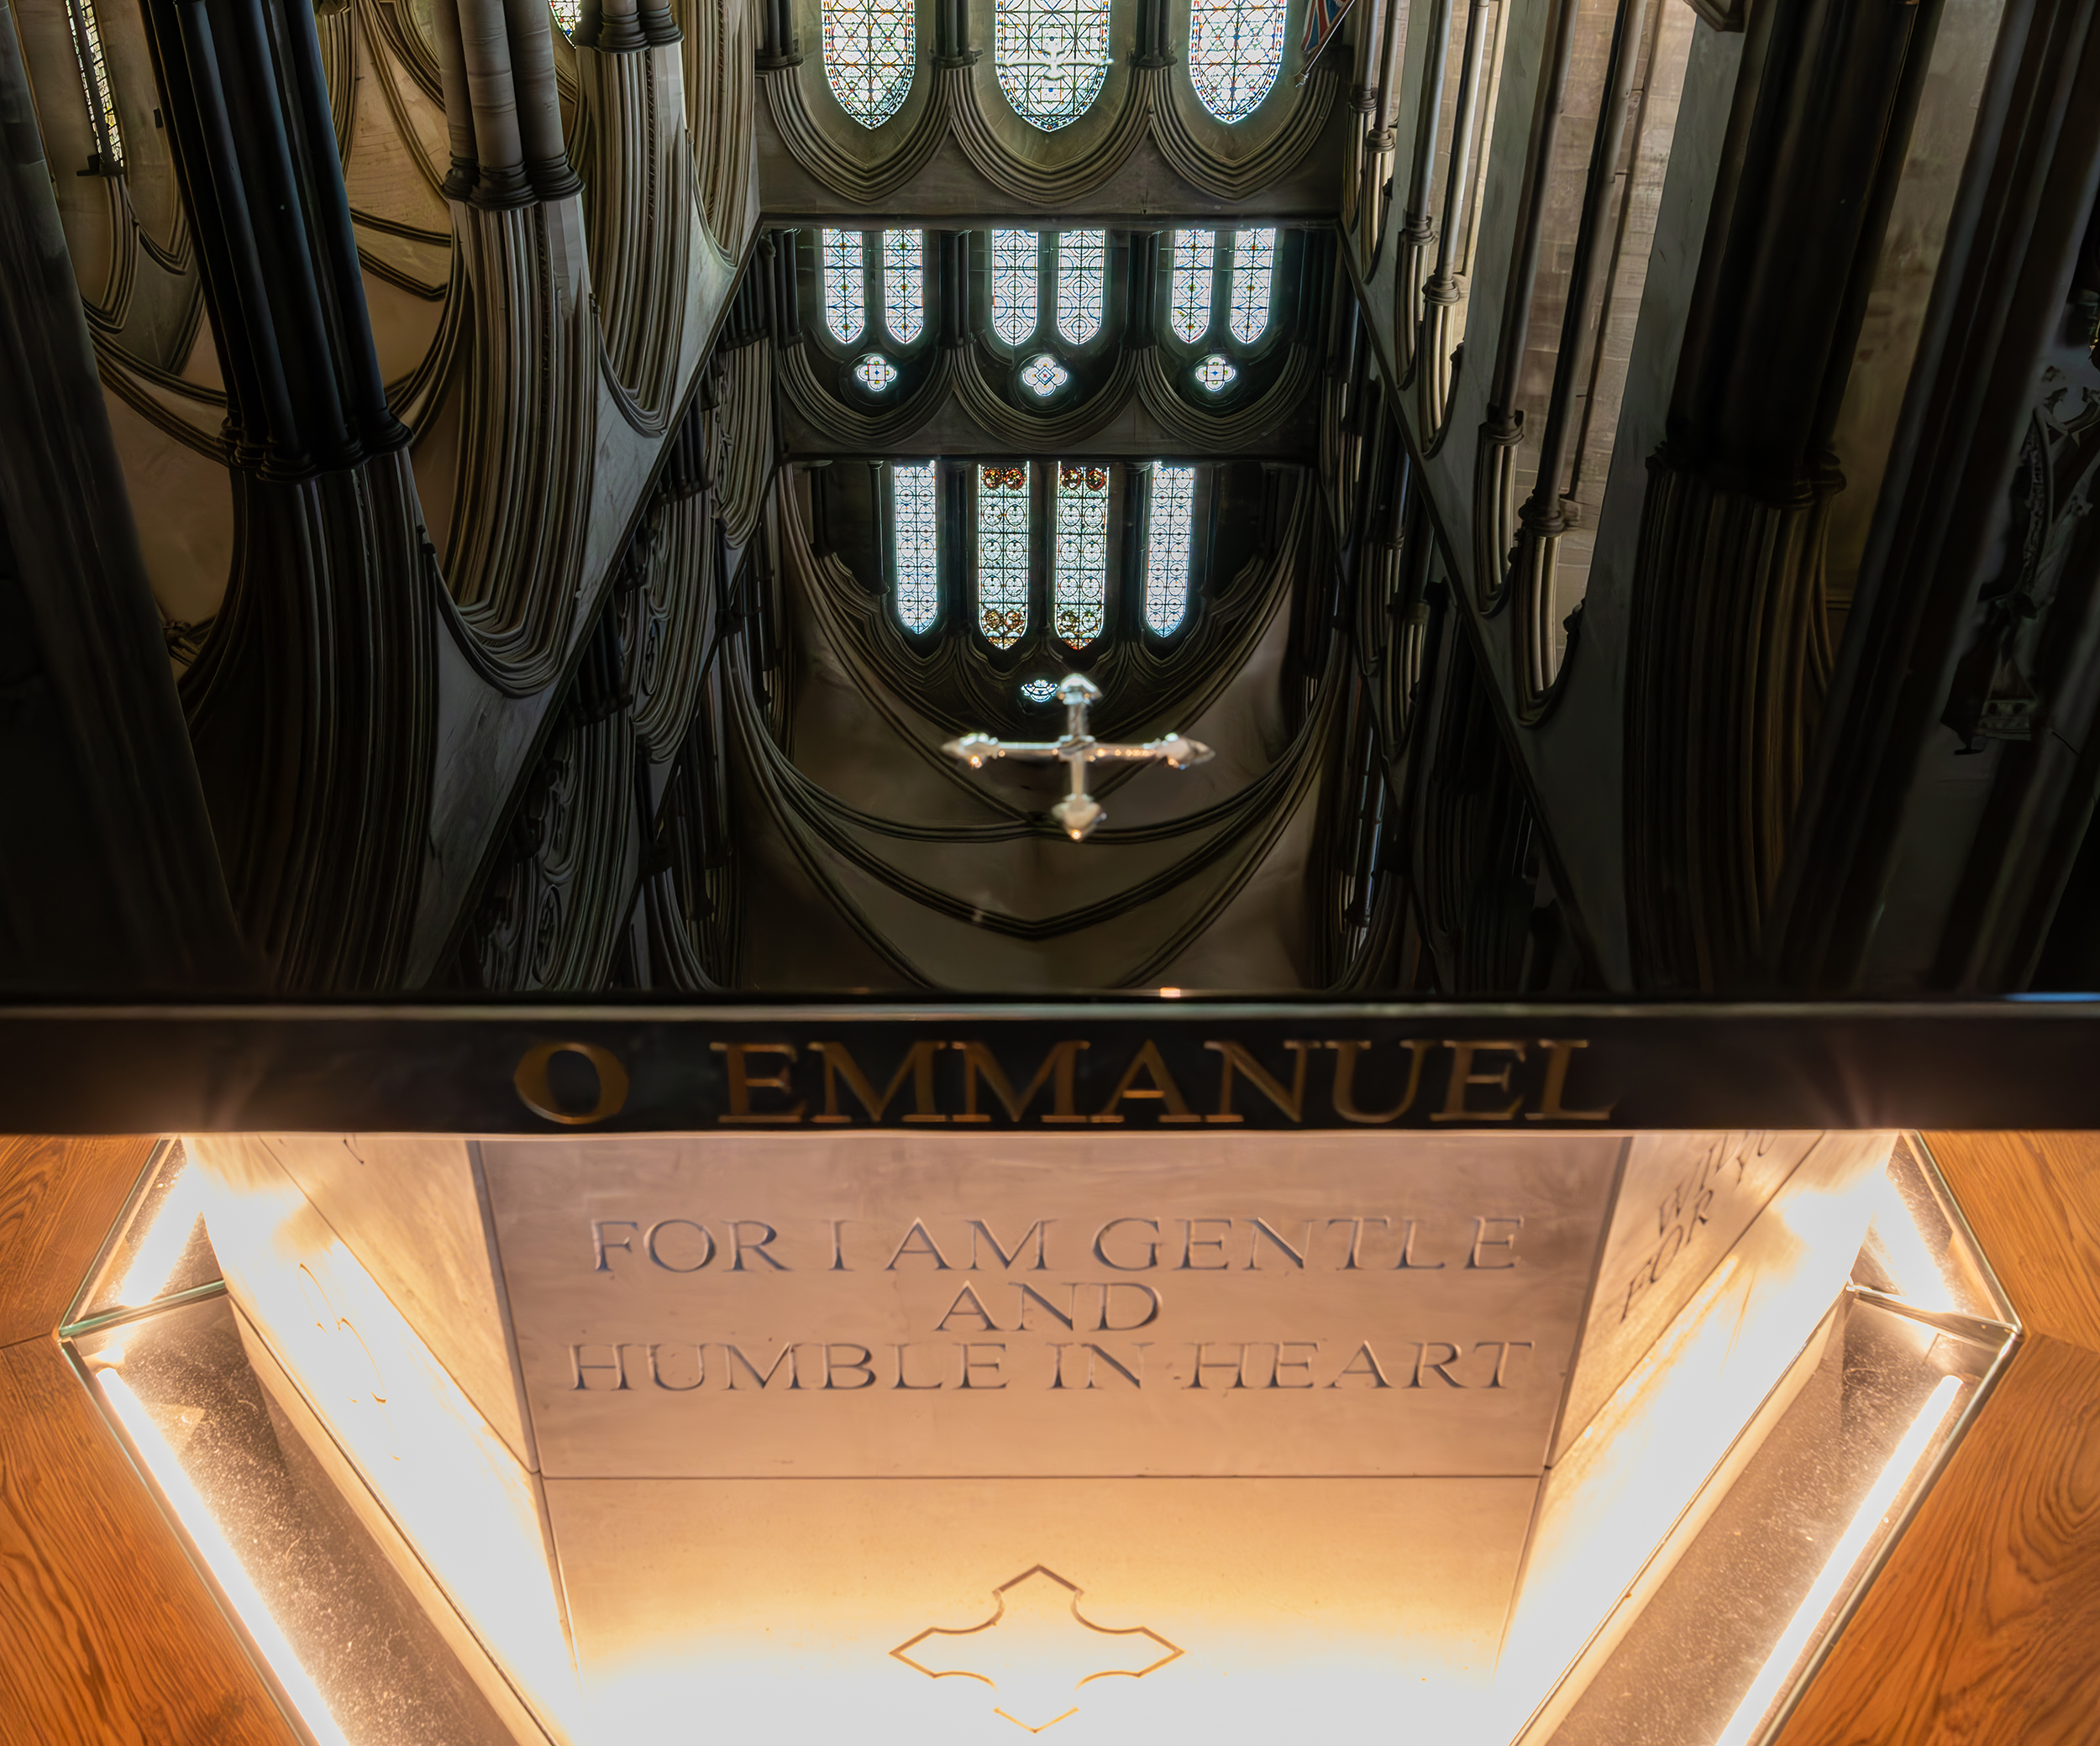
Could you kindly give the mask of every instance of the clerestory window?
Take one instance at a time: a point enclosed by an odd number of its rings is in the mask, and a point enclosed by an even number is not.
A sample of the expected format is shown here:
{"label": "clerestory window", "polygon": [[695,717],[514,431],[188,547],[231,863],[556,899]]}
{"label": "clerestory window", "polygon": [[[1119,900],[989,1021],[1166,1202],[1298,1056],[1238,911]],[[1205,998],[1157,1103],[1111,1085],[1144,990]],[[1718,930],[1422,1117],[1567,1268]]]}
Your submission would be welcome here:
{"label": "clerestory window", "polygon": [[1053,576],[1053,627],[1057,637],[1075,650],[1099,637],[1104,627],[1106,599],[1110,469],[1105,463],[1063,463],[1058,467]]}
{"label": "clerestory window", "polygon": [[1000,88],[1016,113],[1039,128],[1051,132],[1072,123],[1088,110],[1102,87],[1109,65],[1110,0],[997,0],[994,63]]}
{"label": "clerestory window", "polygon": [[1090,230],[1063,232],[1058,239],[1058,330],[1068,344],[1085,344],[1100,330],[1104,317],[1106,252],[1105,231]]}
{"label": "clerestory window", "polygon": [[1147,626],[1157,634],[1166,636],[1179,628],[1187,614],[1193,534],[1195,467],[1159,463],[1150,469],[1144,615]]}
{"label": "clerestory window", "polygon": [[1169,328],[1175,336],[1188,344],[1200,341],[1210,328],[1214,286],[1215,232],[1188,230],[1175,233],[1169,294]]}
{"label": "clerestory window", "polygon": [[1021,345],[1036,331],[1040,317],[1037,233],[1023,230],[995,230],[991,233],[991,324],[995,333],[1009,345]]}
{"label": "clerestory window", "polygon": [[978,469],[978,541],[977,569],[978,620],[980,631],[995,648],[1012,648],[1027,631],[1029,620],[1031,464],[984,463]]}
{"label": "clerestory window", "polygon": [[885,324],[897,343],[906,347],[916,342],[922,330],[924,319],[923,232],[917,230],[886,230],[883,234],[883,288]]}
{"label": "clerestory window", "polygon": [[824,0],[822,9],[823,60],[829,88],[845,112],[864,128],[876,128],[896,113],[910,93],[916,71],[916,0]]}
{"label": "clerestory window", "polygon": [[1252,113],[1268,95],[1279,74],[1284,44],[1286,0],[1192,0],[1188,66],[1192,85],[1200,101],[1211,114],[1230,123]]}
{"label": "clerestory window", "polygon": [[822,233],[822,281],[826,325],[832,336],[843,344],[850,344],[858,338],[866,324],[866,297],[863,236],[859,232],[826,229]]}
{"label": "clerestory window", "polygon": [[69,24],[92,128],[97,141],[96,162],[90,167],[103,174],[115,174],[123,164],[123,144],[113,94],[98,26],[91,0],[66,0]]}
{"label": "clerestory window", "polygon": [[917,464],[895,464],[891,469],[892,550],[897,616],[906,629],[920,635],[933,627],[939,613],[937,549],[937,464],[931,460]]}

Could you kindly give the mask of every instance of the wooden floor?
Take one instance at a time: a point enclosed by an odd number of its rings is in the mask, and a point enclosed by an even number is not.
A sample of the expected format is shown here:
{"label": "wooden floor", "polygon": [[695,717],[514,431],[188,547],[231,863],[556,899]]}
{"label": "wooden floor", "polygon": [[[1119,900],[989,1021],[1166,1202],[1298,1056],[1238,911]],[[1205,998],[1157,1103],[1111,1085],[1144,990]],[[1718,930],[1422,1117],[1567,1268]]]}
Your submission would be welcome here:
{"label": "wooden floor", "polygon": [[[2071,1746],[2100,1741],[2100,1135],[1929,1135],[1927,1140],[2027,1326],[2029,1337],[1782,1736],[1781,1746]],[[292,1746],[296,1738],[212,1596],[61,1354],[53,1331],[151,1150],[148,1139],[0,1139],[0,1746],[132,1743],[142,1746]]]}

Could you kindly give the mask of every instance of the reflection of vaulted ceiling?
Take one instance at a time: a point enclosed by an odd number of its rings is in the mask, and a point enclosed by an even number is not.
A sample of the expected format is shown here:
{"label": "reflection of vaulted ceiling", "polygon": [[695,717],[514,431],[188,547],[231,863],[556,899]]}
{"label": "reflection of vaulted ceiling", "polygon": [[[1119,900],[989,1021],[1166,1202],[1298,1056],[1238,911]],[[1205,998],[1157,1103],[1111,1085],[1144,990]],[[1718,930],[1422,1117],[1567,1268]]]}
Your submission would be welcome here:
{"label": "reflection of vaulted ceiling", "polygon": [[[2100,406],[2100,136],[2085,14],[1673,0],[1356,0],[1310,60],[1305,0],[15,0],[0,22],[0,94],[23,155],[0,213],[0,740],[15,838],[50,852],[0,857],[0,942],[19,983],[333,993],[832,988],[1862,990],[2086,986],[2100,973],[2100,851],[2092,845]],[[955,761],[949,740],[1056,741],[1065,674],[1099,688],[1089,731],[1118,744],[1191,734],[1216,754],[1193,768],[1095,767],[1105,822],[1082,842],[1059,830],[1058,768]]]}

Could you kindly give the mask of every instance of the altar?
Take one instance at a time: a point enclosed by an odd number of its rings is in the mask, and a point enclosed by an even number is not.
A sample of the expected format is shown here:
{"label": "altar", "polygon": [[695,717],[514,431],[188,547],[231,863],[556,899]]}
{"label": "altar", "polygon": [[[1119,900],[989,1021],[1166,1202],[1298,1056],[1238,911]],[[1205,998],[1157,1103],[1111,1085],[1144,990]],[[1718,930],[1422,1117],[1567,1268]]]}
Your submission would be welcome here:
{"label": "altar", "polygon": [[[1688,1013],[1239,1008],[1173,999],[1030,1008],[201,1015],[186,1023],[83,1014],[24,1041],[54,1064],[90,1038],[107,1109],[167,1131],[64,1330],[82,1372],[179,1518],[251,1632],[291,1710],[317,1739],[630,1742],[730,1732],[943,1742],[1266,1740],[1289,1728],[1488,1743],[1771,1740],[2018,1344],[2019,1321],[1914,1126],[2002,1082],[1933,1073],[1936,1055],[2048,1051],[2065,1019],[2039,1010],[2025,1029],[1858,1011],[1817,1025],[1747,1011],[1724,1031]],[[418,1722],[368,1714],[371,1669],[307,1641],[283,1588],[325,1568],[392,1609]],[[239,1550],[262,1518],[335,1523],[270,1570]],[[221,1439],[244,1416],[304,1502],[257,1504],[259,1453]],[[1655,1684],[1690,1632],[1698,1665]]]}

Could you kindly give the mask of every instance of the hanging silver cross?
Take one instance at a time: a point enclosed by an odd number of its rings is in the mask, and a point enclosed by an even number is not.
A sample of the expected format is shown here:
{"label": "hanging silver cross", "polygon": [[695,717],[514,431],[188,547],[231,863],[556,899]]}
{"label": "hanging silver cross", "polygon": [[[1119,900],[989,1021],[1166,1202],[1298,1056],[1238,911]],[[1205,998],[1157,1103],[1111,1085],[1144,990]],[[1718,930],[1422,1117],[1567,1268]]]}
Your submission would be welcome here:
{"label": "hanging silver cross", "polygon": [[1107,817],[1104,809],[1086,790],[1088,767],[1095,761],[1165,762],[1170,768],[1186,768],[1208,761],[1214,754],[1210,747],[1181,734],[1172,734],[1137,745],[1095,741],[1088,730],[1088,710],[1103,694],[1083,675],[1071,674],[1064,679],[1055,695],[1068,711],[1065,734],[1051,742],[1005,742],[986,734],[971,733],[944,744],[943,752],[976,769],[991,760],[1005,758],[1032,763],[1063,762],[1068,769],[1071,792],[1050,809],[1051,815],[1074,842],[1084,839]]}

